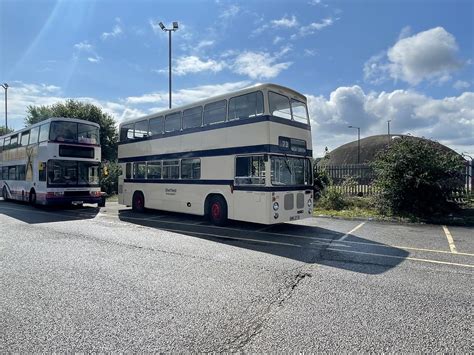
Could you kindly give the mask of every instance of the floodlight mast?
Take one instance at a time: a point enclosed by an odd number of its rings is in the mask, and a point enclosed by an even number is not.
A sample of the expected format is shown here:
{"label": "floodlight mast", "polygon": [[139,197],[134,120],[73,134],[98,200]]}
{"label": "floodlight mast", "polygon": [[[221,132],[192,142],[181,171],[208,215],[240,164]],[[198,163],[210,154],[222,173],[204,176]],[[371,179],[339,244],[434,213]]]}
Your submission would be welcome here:
{"label": "floodlight mast", "polygon": [[349,128],[353,128],[358,130],[358,151],[357,160],[357,164],[360,164],[360,127],[356,127],[351,125],[347,127]]}
{"label": "floodlight mast", "polygon": [[7,132],[8,130],[8,123],[7,104],[7,93],[9,86],[7,83],[4,83],[0,85],[2,86],[0,87],[4,88],[5,92],[5,128]]}
{"label": "floodlight mast", "polygon": [[171,33],[178,30],[178,22],[173,22],[172,25],[173,27],[169,29],[166,28],[164,24],[160,21],[159,25],[161,29],[165,32],[168,32],[169,36],[169,107],[171,110],[172,106],[172,60],[171,58],[172,48]]}

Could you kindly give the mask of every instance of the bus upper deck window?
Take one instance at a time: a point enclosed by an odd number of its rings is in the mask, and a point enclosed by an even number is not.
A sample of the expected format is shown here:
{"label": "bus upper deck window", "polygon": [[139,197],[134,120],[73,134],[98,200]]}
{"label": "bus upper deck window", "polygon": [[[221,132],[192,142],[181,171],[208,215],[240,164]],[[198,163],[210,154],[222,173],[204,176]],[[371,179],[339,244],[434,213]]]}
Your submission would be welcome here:
{"label": "bus upper deck window", "polygon": [[291,115],[290,104],[289,98],[283,95],[272,92],[268,92],[269,100],[270,113],[271,115],[288,119],[291,119]]}
{"label": "bus upper deck window", "polygon": [[163,125],[164,121],[163,116],[159,116],[161,117],[157,117],[150,119],[149,124],[149,129],[148,133],[151,137],[152,136],[163,133]]}
{"label": "bus upper deck window", "polygon": [[291,105],[293,117],[293,120],[298,121],[296,122],[308,123],[308,117],[306,105],[304,103],[294,99],[291,99]]}
{"label": "bus upper deck window", "polygon": [[183,129],[193,128],[197,127],[201,127],[202,123],[202,108],[203,107],[200,106],[192,108],[183,111]]}
{"label": "bus upper deck window", "polygon": [[165,116],[165,132],[171,132],[176,131],[181,129],[181,112],[176,112]]}
{"label": "bus upper deck window", "polygon": [[122,125],[120,129],[120,141],[126,141],[132,139],[133,139],[133,133],[134,125],[132,124],[128,124],[126,125]]}
{"label": "bus upper deck window", "polygon": [[226,121],[226,100],[221,100],[221,101],[210,103],[205,105],[204,110],[203,117],[203,121],[204,125],[212,124]]}
{"label": "bus upper deck window", "polygon": [[38,143],[39,129],[39,127],[35,127],[31,129],[30,132],[29,144],[34,144]]}
{"label": "bus upper deck window", "polygon": [[148,136],[148,120],[143,120],[135,123],[134,130],[134,138],[143,138]]}
{"label": "bus upper deck window", "polygon": [[242,119],[258,116],[263,114],[264,110],[263,105],[263,92],[259,91],[231,98],[229,101],[229,120]]}

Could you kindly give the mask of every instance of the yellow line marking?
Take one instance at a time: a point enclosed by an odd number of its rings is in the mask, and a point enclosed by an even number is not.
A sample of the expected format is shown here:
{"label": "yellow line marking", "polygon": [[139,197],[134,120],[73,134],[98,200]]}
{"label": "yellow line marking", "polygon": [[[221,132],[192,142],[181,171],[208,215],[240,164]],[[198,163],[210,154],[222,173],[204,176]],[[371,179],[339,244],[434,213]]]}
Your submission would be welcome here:
{"label": "yellow line marking", "polygon": [[357,230],[363,226],[366,222],[362,222],[347,233],[344,235],[339,239],[336,241],[343,241],[350,235]]}
{"label": "yellow line marking", "polygon": [[400,259],[404,260],[408,260],[424,262],[439,264],[449,265],[454,266],[459,266],[463,267],[474,268],[474,265],[457,263],[427,259],[416,258],[410,257],[406,257],[390,255],[373,253],[363,252],[356,251],[342,250],[332,248],[328,248],[325,250],[328,250],[346,253],[363,254],[363,255],[378,256],[382,257]]}
{"label": "yellow line marking", "polygon": [[451,253],[458,253],[455,245],[454,242],[453,238],[450,232],[447,227],[448,226],[442,225],[443,229],[447,238]]}

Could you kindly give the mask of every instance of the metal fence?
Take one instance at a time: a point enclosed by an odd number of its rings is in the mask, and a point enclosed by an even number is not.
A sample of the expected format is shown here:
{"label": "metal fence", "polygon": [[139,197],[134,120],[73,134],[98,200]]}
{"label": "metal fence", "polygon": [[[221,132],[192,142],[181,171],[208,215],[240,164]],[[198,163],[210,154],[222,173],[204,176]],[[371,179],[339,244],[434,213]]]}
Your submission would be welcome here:
{"label": "metal fence", "polygon": [[[376,193],[376,190],[373,185],[373,182],[375,178],[375,171],[367,164],[348,164],[346,165],[318,165],[316,168],[318,172],[326,171],[324,172],[330,177],[333,188],[347,195],[372,195]],[[471,160],[466,162],[463,173],[464,184],[464,188],[460,190],[453,190],[453,198],[458,199],[465,199],[473,196],[474,177],[473,176],[473,161]]]}

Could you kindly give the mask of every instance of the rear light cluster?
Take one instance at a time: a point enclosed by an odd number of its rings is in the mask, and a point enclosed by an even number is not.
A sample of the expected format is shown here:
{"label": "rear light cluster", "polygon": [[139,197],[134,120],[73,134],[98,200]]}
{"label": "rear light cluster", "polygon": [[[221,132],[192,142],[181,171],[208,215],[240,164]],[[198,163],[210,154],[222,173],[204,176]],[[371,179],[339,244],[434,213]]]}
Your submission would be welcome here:
{"label": "rear light cluster", "polygon": [[101,192],[99,191],[90,191],[90,195],[95,197],[99,197],[101,196]]}

